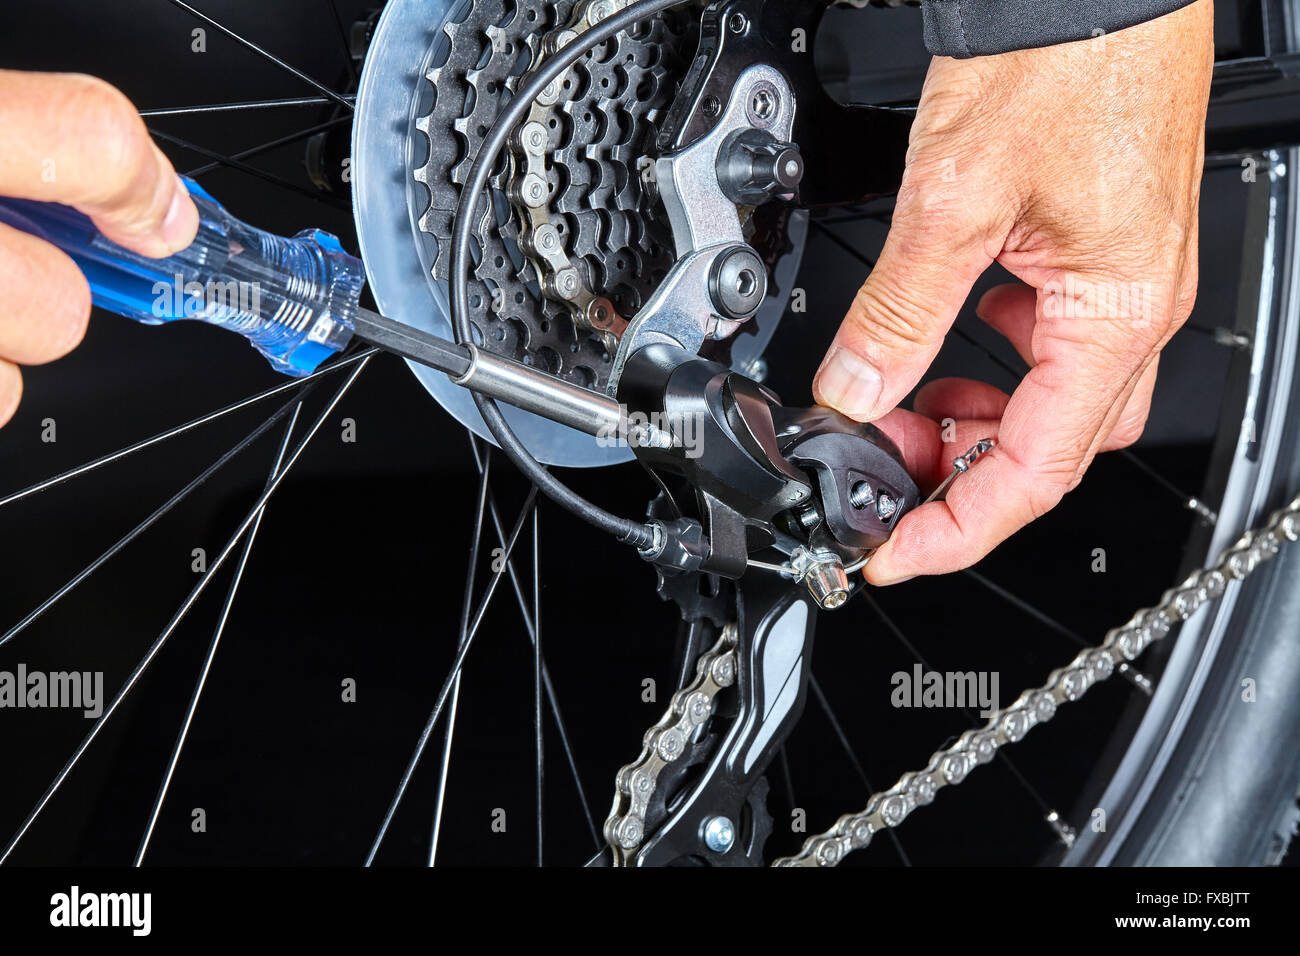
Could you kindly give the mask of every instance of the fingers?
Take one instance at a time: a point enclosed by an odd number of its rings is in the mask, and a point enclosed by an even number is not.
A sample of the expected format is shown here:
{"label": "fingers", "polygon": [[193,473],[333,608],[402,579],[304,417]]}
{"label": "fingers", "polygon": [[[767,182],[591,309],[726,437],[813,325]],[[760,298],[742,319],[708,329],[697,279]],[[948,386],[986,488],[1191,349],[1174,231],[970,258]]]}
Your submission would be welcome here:
{"label": "fingers", "polygon": [[908,471],[917,481],[924,495],[950,476],[954,467],[953,460],[981,440],[997,434],[998,424],[996,419],[963,419],[941,424],[930,418],[904,409],[896,409],[874,423],[899,447]]}
{"label": "fingers", "polygon": [[[1036,332],[1038,361],[1006,404],[998,430],[999,445],[953,486],[946,501],[923,506],[902,519],[891,541],[876,554],[867,570],[868,581],[882,585],[921,574],[947,573],[973,564],[1017,530],[1054,507],[1073,486],[1124,414],[1130,400],[1151,377],[1152,356],[1099,331],[1096,319],[1058,320]],[[934,405],[948,389],[947,400],[978,409],[982,402],[992,406],[999,400],[990,392],[966,386],[944,385],[926,397]],[[1089,335],[1080,334],[1090,321]]]}
{"label": "fingers", "polygon": [[1138,441],[1144,431],[1149,416],[1158,370],[1158,357],[1155,357],[1140,376],[1120,415],[1102,445],[1100,450],[1104,452],[1117,450],[1128,447]]}
{"label": "fingers", "polygon": [[1008,283],[993,287],[984,294],[976,305],[976,315],[987,324],[1007,338],[1025,363],[1031,367],[1036,364],[1032,348],[1033,334],[1037,320],[1037,292],[1033,287],[1020,283]]}
{"label": "fingers", "polygon": [[[995,286],[983,295],[976,308],[977,315],[990,326],[1007,338],[1026,363],[1032,367],[1037,363],[1034,355],[1033,340],[1037,322],[1038,292],[1030,286],[1018,282]],[[1136,442],[1143,432],[1149,413],[1157,375],[1157,362],[1153,362],[1142,375],[1100,450],[1111,451],[1126,447]],[[1180,325],[1190,311],[1195,294],[1195,265],[1190,265],[1190,295],[1185,291],[1189,286],[1185,280],[1181,285],[1175,318]],[[933,410],[920,406],[921,394],[917,395],[916,409],[935,418]],[[959,409],[943,413],[957,417],[976,414]]]}
{"label": "fingers", "polygon": [[[83,338],[91,310],[91,298],[88,283],[74,262],[57,248],[27,234],[0,224],[0,359],[24,365],[42,364],[59,358],[71,351]],[[4,406],[4,395],[0,391],[0,406]]]}
{"label": "fingers", "polygon": [[0,195],[73,205],[91,217],[109,239],[147,256],[163,257],[183,249],[193,241],[198,227],[198,212],[167,158],[154,144],[136,110],[122,94],[104,82],[88,76],[0,71],[0,128],[4,133],[4,150],[0,151]]}
{"label": "fingers", "polygon": [[841,326],[813,383],[816,400],[860,421],[873,421],[896,406],[920,379],[934,357],[973,284],[1000,251],[1005,233],[993,224],[987,210],[999,208],[996,201],[965,184],[948,182],[932,160],[923,156],[911,160],[883,252]]}
{"label": "fingers", "polygon": [[11,363],[0,360],[0,428],[10,421],[16,411],[22,396],[22,380],[20,370]]}
{"label": "fingers", "polygon": [[942,378],[928,383],[918,392],[913,404],[915,411],[937,422],[948,420],[979,419],[997,420],[1001,418],[1011,397],[1000,389],[982,382],[957,378]]}

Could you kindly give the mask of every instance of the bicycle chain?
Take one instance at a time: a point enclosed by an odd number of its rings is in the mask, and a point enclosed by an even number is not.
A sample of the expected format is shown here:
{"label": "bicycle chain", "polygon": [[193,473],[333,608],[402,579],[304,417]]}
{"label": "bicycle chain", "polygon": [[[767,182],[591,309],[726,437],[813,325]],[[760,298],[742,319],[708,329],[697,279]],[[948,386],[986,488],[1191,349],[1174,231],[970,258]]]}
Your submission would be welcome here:
{"label": "bicycle chain", "polygon": [[[610,297],[617,290],[634,312],[641,305],[655,272],[667,272],[669,241],[651,217],[639,177],[630,170],[636,151],[672,93],[666,59],[680,42],[660,16],[644,26],[643,36],[620,33],[602,58],[593,51],[545,88],[512,138],[507,170],[510,200],[518,218],[521,249],[529,260],[544,296],[566,308],[576,327],[592,332],[612,355],[628,323]],[[580,0],[566,23],[545,36],[529,73],[604,20],[625,9],[633,0]],[[552,206],[572,224],[569,231],[552,217]],[[603,279],[601,295],[591,289],[597,278]],[[561,176],[549,161],[553,156],[564,172]],[[634,230],[629,220],[642,224]]]}
{"label": "bicycle chain", "polygon": [[737,626],[729,623],[713,647],[702,655],[696,665],[696,676],[690,684],[675,693],[663,718],[644,734],[641,755],[618,772],[613,807],[602,829],[613,852],[614,866],[630,866],[646,835],[646,814],[661,773],[685,754],[694,737],[713,714],[717,695],[735,683],[737,672]]}
{"label": "bicycle chain", "polygon": [[[595,295],[568,255],[563,237],[550,215],[551,194],[554,190],[547,169],[547,158],[553,150],[548,124],[552,119],[552,110],[574,83],[572,68],[547,86],[540,97],[531,104],[530,113],[512,137],[507,178],[512,184],[508,195],[521,223],[521,247],[529,258],[539,278],[540,287],[548,298],[566,305],[577,327],[592,330],[612,354],[627,324],[609,300]],[[629,0],[589,0],[576,6],[569,23],[544,37],[540,48],[548,58],[612,14],[625,7]],[[530,72],[543,65],[535,61]]]}
{"label": "bicycle chain", "polygon": [[1068,666],[1053,671],[1043,686],[1023,692],[1014,704],[995,713],[982,728],[964,732],[953,745],[934,754],[923,771],[904,773],[893,787],[873,795],[860,813],[842,815],[831,829],[808,838],[798,854],[774,861],[773,866],[835,866],[850,852],[866,847],[878,831],[899,826],[914,809],[932,802],[940,788],[960,784],[974,769],[993,760],[998,748],[1020,740],[1034,727],[1052,720],[1060,705],[1078,700],[1091,686],[1110,677],[1123,662],[1135,660],[1151,644],[1167,636],[1173,625],[1187,619],[1206,603],[1223,595],[1229,580],[1244,580],[1261,564],[1276,555],[1284,543],[1300,541],[1300,496],[1273,513],[1263,526],[1247,532],[1221,554],[1215,566],[1195,571],[1180,585],[1165,592],[1157,606],[1138,611],[1126,625],[1110,630],[1100,645],[1082,650]]}

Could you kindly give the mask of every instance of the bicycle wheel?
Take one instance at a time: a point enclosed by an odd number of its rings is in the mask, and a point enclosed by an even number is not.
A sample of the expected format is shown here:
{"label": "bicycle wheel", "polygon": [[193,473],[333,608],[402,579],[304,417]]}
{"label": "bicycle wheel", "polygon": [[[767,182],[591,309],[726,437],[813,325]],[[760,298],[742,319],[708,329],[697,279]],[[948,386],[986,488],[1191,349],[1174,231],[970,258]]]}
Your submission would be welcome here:
{"label": "bicycle wheel", "polygon": [[[11,742],[30,774],[4,797],[14,861],[285,862],[581,862],[610,852],[600,810],[641,739],[738,614],[731,591],[675,595],[696,608],[694,626],[672,645],[679,605],[659,603],[644,565],[582,527],[541,536],[529,494],[429,406],[425,391],[471,431],[485,433],[466,397],[442,377],[389,362],[364,399],[342,391],[322,414],[292,403],[258,437],[300,415],[339,437],[331,466],[304,460],[263,513],[264,466],[239,461],[235,491],[184,519],[192,543],[159,542],[127,568],[97,558],[74,589],[50,588],[51,574],[80,572],[93,545],[43,568],[9,556],[4,654],[37,640],[43,670],[104,670],[109,701],[124,678],[129,692],[83,736],[65,716],[29,712]],[[1064,656],[1065,643],[1021,647],[1013,661],[986,639],[976,654],[943,639],[955,618],[1012,599],[962,636],[992,638],[1023,626],[1026,602],[1004,583],[1034,553],[1039,581],[1070,574],[1061,591],[1035,587],[1056,631],[1098,633],[1211,557],[1295,493],[1298,462],[1284,423],[1294,397],[1294,168],[1285,122],[1240,123],[1234,115],[1211,134],[1244,256],[1238,277],[1208,240],[1201,317],[1222,303],[1220,288],[1240,287],[1240,306],[1222,346],[1190,329],[1169,353],[1193,378],[1209,364],[1226,371],[1219,418],[1099,467],[1066,507],[962,580],[918,584],[821,618],[812,713],[785,742],[774,738],[729,804],[743,854],[660,839],[653,862],[758,862],[796,853],[808,830],[824,827],[966,725],[961,713],[902,712],[890,706],[889,675],[930,656],[1033,687]],[[967,808],[952,794],[851,863],[972,858],[1075,863],[1256,862],[1280,859],[1294,815],[1296,706],[1276,692],[1298,660],[1286,629],[1297,559],[1288,550],[1124,670],[1129,682],[1094,692],[1061,722],[1069,766],[1046,728],[969,785]],[[192,104],[295,99],[316,110],[304,174],[280,126],[263,109],[182,114],[164,144],[218,143],[218,194],[259,225],[304,216],[346,234],[349,192],[379,305],[397,318],[440,330],[438,189],[464,180],[461,164],[544,36],[569,14],[554,4],[390,2],[383,13],[340,2],[338,24],[290,4],[269,15],[233,2],[203,8],[211,23],[180,9],[158,32],[190,41],[196,25],[225,62],[260,62],[219,27],[276,51],[345,99],[341,105],[268,62],[236,80],[218,65],[183,92]],[[172,331],[167,341],[114,323],[59,375],[90,377],[90,357],[131,349],[147,372],[116,415],[91,420],[72,403],[50,410],[55,378],[1,439],[17,493],[0,499],[20,540],[57,520],[58,537],[81,544],[87,529],[31,492],[70,464],[174,423],[171,408],[199,411],[268,383],[261,371],[201,329]],[[810,332],[805,315],[787,308],[791,290],[852,289],[883,235],[888,203],[821,214],[805,239],[802,221],[782,222],[772,241],[776,297],[726,359],[753,375],[765,364],[779,392],[800,396],[829,326]],[[581,240],[584,280],[628,313],[652,290],[664,240],[634,233],[641,199],[598,192],[602,167],[583,153],[609,131],[575,105],[565,115],[580,139],[555,142],[556,219]],[[598,381],[604,355],[533,288],[516,287],[519,247],[505,231],[501,261],[480,260],[485,334],[501,331],[520,356],[585,385]],[[918,88],[905,65],[836,76],[835,40],[857,30],[884,55],[920,47],[913,11],[836,10],[819,52],[832,89],[893,101]],[[182,515],[166,497],[199,471],[189,454],[149,444],[149,465],[83,499],[120,529]],[[678,21],[620,47],[650,85],[620,109],[635,123],[654,125],[687,67],[699,10],[686,3]],[[625,449],[599,453],[561,428],[513,417],[537,456],[550,463],[608,466],[571,479],[586,495],[639,510],[657,489],[630,492]],[[700,732],[658,799],[656,830],[703,812],[696,797],[742,708],[719,690],[717,722]],[[1116,566],[1080,609],[1068,600],[1096,543],[1091,517],[1099,506],[1141,525],[1162,554]],[[962,321],[936,370],[1003,374],[1010,354]],[[1281,62],[1295,49],[1292,4],[1266,5],[1269,47],[1224,52],[1218,74],[1231,79],[1253,52]],[[176,614],[116,597],[152,566],[152,594],[203,589]],[[1163,482],[1204,489],[1194,500],[1218,519],[1210,529],[1141,471],[1155,461]],[[223,374],[174,382],[178,346],[210,353]],[[212,614],[222,646],[190,609],[233,567],[239,572]],[[59,423],[58,464],[29,453],[46,417]],[[119,647],[79,637],[86,620],[118,620]],[[145,104],[160,103],[156,79],[115,75],[103,69]],[[1109,750],[1085,720],[1112,720],[1135,690]],[[1240,706],[1241,677],[1268,674],[1255,704]],[[1237,82],[1226,93],[1249,105],[1277,92]],[[361,601],[322,595],[321,578],[348,581]],[[541,601],[545,567],[563,567],[563,589]],[[219,842],[194,829],[196,810],[221,821]],[[637,155],[605,159],[625,187]],[[496,507],[502,488],[526,504],[520,513]],[[168,654],[132,636],[161,629]],[[305,192],[299,212],[269,197]],[[1255,182],[1241,183],[1240,157],[1254,160]],[[468,583],[457,545],[471,538]],[[796,278],[805,241],[819,249]],[[364,502],[334,524],[341,500]],[[53,3],[13,34],[59,12]],[[513,592],[521,621],[499,605]],[[65,768],[68,740],[85,742]],[[790,598],[750,596],[757,608]],[[280,465],[299,446],[283,438]],[[872,728],[892,727],[887,749]],[[349,57],[338,64],[341,25]],[[76,53],[93,67],[93,43]],[[31,52],[23,65],[54,65]]]}

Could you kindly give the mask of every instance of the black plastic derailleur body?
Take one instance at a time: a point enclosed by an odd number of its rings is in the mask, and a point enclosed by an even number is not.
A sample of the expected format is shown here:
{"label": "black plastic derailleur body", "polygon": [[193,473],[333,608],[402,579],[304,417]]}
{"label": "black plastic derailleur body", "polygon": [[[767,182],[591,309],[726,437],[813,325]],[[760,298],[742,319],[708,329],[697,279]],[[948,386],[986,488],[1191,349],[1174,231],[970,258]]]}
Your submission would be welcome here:
{"label": "black plastic derailleur body", "polygon": [[906,470],[897,447],[874,426],[857,423],[827,408],[786,408],[771,390],[720,364],[668,345],[654,344],[630,356],[619,387],[619,401],[652,427],[637,444],[636,456],[663,480],[674,477],[689,487],[674,498],[682,514],[675,520],[661,522],[665,540],[646,557],[662,568],[711,573],[734,579],[743,576],[751,556],[771,549],[774,556],[791,555],[795,550],[834,555],[846,566],[886,542],[901,517],[919,503],[919,491]]}

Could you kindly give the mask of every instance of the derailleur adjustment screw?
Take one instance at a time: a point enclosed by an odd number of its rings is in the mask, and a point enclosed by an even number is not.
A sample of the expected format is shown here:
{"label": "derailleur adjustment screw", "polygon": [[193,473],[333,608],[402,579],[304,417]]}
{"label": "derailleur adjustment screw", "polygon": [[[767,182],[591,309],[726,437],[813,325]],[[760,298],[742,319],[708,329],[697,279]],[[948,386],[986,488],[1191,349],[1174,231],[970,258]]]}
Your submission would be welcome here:
{"label": "derailleur adjustment screw", "polygon": [[742,13],[735,13],[729,18],[728,23],[729,28],[733,34],[741,35],[745,33],[749,26],[749,18]]}
{"label": "derailleur adjustment screw", "polygon": [[703,837],[706,847],[713,852],[723,854],[729,852],[734,845],[736,836],[734,825],[729,818],[719,815],[708,819],[703,828]]}
{"label": "derailleur adjustment screw", "polygon": [[779,141],[769,133],[751,129],[733,134],[727,141],[718,155],[717,170],[720,186],[729,200],[743,206],[759,206],[775,198],[794,200],[805,174],[805,164],[797,144]]}
{"label": "derailleur adjustment screw", "polygon": [[853,485],[850,492],[849,499],[851,505],[856,509],[861,510],[866,508],[872,504],[875,499],[873,491],[869,483],[865,481],[859,481]]}
{"label": "derailleur adjustment screw", "polygon": [[893,497],[882,492],[876,499],[876,513],[882,520],[887,521],[896,513],[898,507],[898,503]]}
{"label": "derailleur adjustment screw", "polygon": [[806,531],[811,532],[822,522],[822,517],[817,508],[813,504],[805,507],[798,512],[798,521],[801,527]]}

